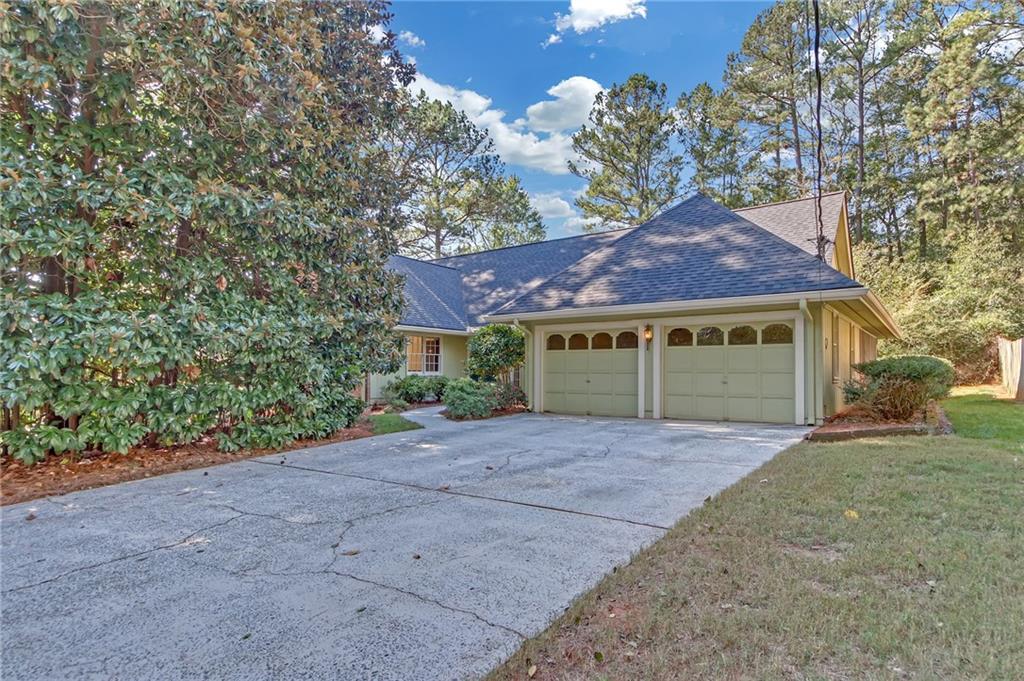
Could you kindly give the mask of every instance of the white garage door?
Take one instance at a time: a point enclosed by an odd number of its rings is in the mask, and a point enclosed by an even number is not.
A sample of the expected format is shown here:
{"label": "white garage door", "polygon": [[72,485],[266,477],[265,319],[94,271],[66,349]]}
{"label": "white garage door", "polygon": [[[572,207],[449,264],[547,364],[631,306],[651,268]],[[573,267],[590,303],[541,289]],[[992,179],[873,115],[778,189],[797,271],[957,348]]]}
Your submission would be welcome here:
{"label": "white garage door", "polygon": [[619,329],[606,331],[553,332],[546,334],[543,366],[544,410],[556,413],[635,417],[638,411],[637,388],[638,338],[635,330]]}
{"label": "white garage door", "polygon": [[667,327],[663,335],[662,360],[663,416],[667,418],[793,423],[795,394],[793,323],[775,322],[770,323]]}

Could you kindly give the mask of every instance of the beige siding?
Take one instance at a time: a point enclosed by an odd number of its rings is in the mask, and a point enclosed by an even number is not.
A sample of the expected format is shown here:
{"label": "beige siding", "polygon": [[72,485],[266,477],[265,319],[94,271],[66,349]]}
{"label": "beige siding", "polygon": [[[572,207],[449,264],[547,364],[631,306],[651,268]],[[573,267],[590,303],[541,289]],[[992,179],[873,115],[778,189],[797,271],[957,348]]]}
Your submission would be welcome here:
{"label": "beige siding", "polygon": [[[403,334],[407,335],[436,336],[440,338],[441,351],[440,374],[452,378],[462,377],[465,373],[465,363],[467,355],[467,337],[459,335],[446,334],[440,333],[434,334],[428,333]],[[383,388],[392,381],[407,376],[407,371],[403,361],[403,366],[393,374],[387,375],[371,374],[370,379],[370,401],[381,401]]]}

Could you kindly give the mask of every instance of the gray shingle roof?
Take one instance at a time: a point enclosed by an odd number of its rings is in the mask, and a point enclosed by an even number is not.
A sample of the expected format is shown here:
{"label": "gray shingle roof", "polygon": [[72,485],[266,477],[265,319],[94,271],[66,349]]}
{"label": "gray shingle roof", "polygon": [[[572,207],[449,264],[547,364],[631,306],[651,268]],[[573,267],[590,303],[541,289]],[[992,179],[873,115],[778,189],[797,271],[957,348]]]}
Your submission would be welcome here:
{"label": "gray shingle roof", "polygon": [[575,263],[590,253],[622,237],[631,230],[625,229],[558,239],[440,259],[434,262],[458,269],[462,275],[462,289],[466,312],[471,326],[485,325],[482,315],[495,311],[503,305],[535,288],[546,280]]}
{"label": "gray shingle roof", "polygon": [[[813,255],[817,256],[816,243],[816,201],[814,196],[806,198],[739,209],[734,209],[734,212]],[[826,262],[833,263],[834,243],[836,238],[840,215],[845,202],[845,191],[839,191],[821,195],[822,219],[825,235],[829,242],[826,246]]]}
{"label": "gray shingle roof", "polygon": [[817,259],[806,251],[705,197],[697,194],[590,254],[495,312],[503,315],[568,309],[771,294],[856,287],[860,285]]}
{"label": "gray shingle roof", "polygon": [[468,326],[462,294],[461,275],[459,271],[445,266],[397,255],[389,257],[388,268],[404,276],[405,280],[403,293],[406,304],[401,321],[403,325],[465,331]]}

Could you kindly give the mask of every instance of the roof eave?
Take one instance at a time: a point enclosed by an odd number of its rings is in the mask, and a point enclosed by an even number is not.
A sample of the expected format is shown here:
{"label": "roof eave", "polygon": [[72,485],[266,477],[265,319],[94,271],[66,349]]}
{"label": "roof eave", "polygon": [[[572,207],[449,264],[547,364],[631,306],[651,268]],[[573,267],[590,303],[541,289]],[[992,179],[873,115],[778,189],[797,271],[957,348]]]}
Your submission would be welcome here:
{"label": "roof eave", "polygon": [[399,324],[392,328],[397,331],[416,333],[436,333],[452,335],[469,336],[474,332],[468,329],[455,329],[440,327],[434,327]]}
{"label": "roof eave", "polygon": [[711,308],[798,303],[802,299],[827,300],[838,300],[856,298],[871,295],[868,289],[861,286],[845,288],[813,291],[706,299],[665,301],[654,303],[631,304],[562,309],[520,313],[512,312],[483,315],[483,319],[488,322],[530,321],[557,318],[575,318],[624,314],[651,314],[695,310],[702,310]]}

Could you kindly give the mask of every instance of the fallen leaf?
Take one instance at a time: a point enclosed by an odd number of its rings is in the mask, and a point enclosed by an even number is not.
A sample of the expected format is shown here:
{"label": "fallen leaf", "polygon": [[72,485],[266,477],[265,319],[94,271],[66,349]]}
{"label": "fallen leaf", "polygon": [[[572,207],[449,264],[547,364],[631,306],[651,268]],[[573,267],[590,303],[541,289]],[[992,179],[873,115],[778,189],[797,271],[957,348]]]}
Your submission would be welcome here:
{"label": "fallen leaf", "polygon": [[360,553],[360,550],[356,549],[351,549],[341,553],[342,556],[354,556]]}
{"label": "fallen leaf", "polygon": [[852,509],[847,509],[844,513],[845,517],[850,520],[854,520],[859,519],[859,514],[856,510]]}
{"label": "fallen leaf", "polygon": [[413,556],[412,556],[414,560],[418,560],[421,559],[421,555],[419,554],[413,554]]}
{"label": "fallen leaf", "polygon": [[528,668],[527,673],[528,678],[533,678],[536,673],[537,669],[536,665],[532,665]]}
{"label": "fallen leaf", "polygon": [[30,512],[25,518],[26,521],[30,521],[34,520],[37,516],[34,512]]}
{"label": "fallen leaf", "polygon": [[450,489],[450,485],[446,484],[439,486],[438,489],[442,491],[446,491]]}
{"label": "fallen leaf", "polygon": [[596,662],[602,662],[604,658],[603,653],[600,651],[594,651],[594,658]]}
{"label": "fallen leaf", "polygon": [[215,284],[217,289],[222,292],[226,290],[227,286],[227,280],[224,275],[220,275],[216,280]]}

